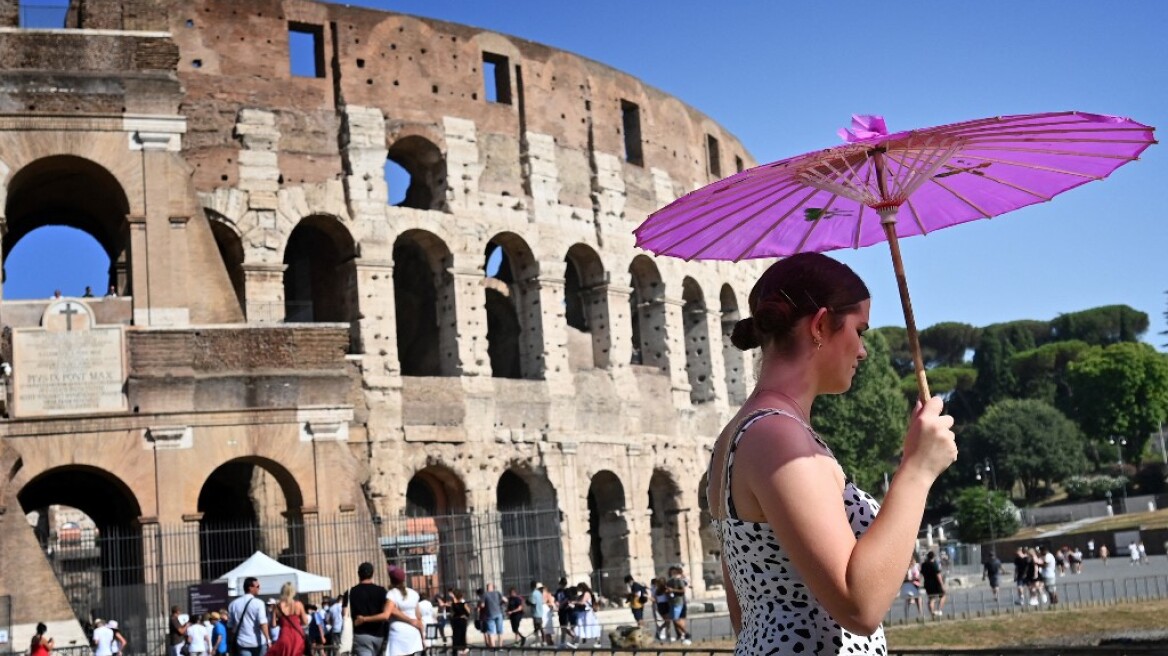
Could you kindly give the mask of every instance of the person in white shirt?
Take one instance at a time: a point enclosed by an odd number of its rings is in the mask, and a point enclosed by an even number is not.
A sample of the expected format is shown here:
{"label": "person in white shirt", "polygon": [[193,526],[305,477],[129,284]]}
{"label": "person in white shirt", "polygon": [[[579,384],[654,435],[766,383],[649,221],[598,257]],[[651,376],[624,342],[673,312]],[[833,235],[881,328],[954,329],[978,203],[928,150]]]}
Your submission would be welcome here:
{"label": "person in white shirt", "polygon": [[[99,619],[95,620],[95,627],[92,640],[94,648],[94,656],[112,656],[113,652],[112,649],[116,639],[114,631],[110,627],[106,626],[103,620]],[[121,638],[120,646],[124,646],[125,642],[124,638]]]}
{"label": "person in white shirt", "polygon": [[261,656],[263,649],[273,641],[269,630],[266,607],[263,601],[256,597],[260,588],[258,580],[252,576],[244,579],[245,594],[232,601],[228,609],[227,624],[230,636],[234,631],[235,645],[228,645],[230,652],[238,652],[239,656]]}
{"label": "person in white shirt", "polygon": [[114,633],[114,639],[111,645],[111,651],[114,656],[123,651],[126,641],[124,637],[118,629],[118,622],[114,620],[108,620],[107,627]]}
{"label": "person in white shirt", "polygon": [[191,656],[207,654],[211,648],[210,632],[207,628],[201,621],[201,617],[197,615],[192,615],[191,620],[186,632],[186,639],[188,643],[188,651]]}
{"label": "person in white shirt", "polygon": [[417,607],[423,627],[423,643],[425,648],[429,649],[432,645],[433,637],[437,637],[437,626],[434,605],[430,600],[432,596],[431,591],[428,590],[426,595],[420,597]]}
{"label": "person in white shirt", "polygon": [[1045,545],[1040,545],[1039,549],[1041,572],[1044,589],[1042,595],[1044,601],[1049,601],[1052,605],[1058,603],[1056,562],[1054,556]]}

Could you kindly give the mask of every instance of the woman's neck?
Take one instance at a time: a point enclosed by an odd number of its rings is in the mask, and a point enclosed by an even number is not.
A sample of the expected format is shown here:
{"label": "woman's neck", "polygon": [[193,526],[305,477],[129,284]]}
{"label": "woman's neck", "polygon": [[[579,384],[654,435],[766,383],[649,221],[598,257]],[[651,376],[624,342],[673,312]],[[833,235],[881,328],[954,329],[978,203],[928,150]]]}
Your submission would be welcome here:
{"label": "woman's neck", "polygon": [[779,400],[798,411],[801,418],[810,423],[813,402],[817,395],[807,367],[786,361],[778,362],[773,360],[763,362],[753,396],[759,399]]}

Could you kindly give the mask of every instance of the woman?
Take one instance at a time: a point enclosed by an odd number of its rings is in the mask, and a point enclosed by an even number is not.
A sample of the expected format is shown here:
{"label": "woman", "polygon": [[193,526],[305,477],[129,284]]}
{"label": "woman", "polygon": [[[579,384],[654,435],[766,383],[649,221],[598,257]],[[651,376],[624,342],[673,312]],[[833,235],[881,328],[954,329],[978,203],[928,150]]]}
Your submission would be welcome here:
{"label": "woman", "polygon": [[672,619],[671,596],[664,577],[660,577],[653,580],[653,600],[656,619],[656,639],[663,642],[667,640],[672,642],[677,632]]}
{"label": "woman", "polygon": [[586,582],[580,582],[577,587],[578,593],[577,601],[578,615],[579,637],[581,644],[592,641],[594,649],[600,647],[601,628],[595,610],[595,596]]}
{"label": "woman", "polygon": [[556,606],[555,597],[545,586],[541,586],[539,589],[542,594],[544,608],[542,630],[542,642],[543,646],[555,646],[556,624],[557,613]]}
{"label": "woman", "polygon": [[914,552],[912,556],[911,562],[906,572],[905,578],[901,586],[901,595],[905,600],[905,618],[908,619],[910,607],[915,605],[918,619],[923,613],[920,597],[921,592],[920,587],[922,583],[922,575],[918,555]]}
{"label": "woman", "polygon": [[36,632],[31,640],[29,650],[29,656],[48,656],[54,648],[54,639],[46,635],[47,627],[43,622],[36,625]]}
{"label": "woman", "polygon": [[309,618],[303,604],[296,599],[296,591],[294,586],[290,581],[282,585],[279,601],[272,606],[272,624],[279,628],[279,634],[267,651],[267,656],[302,656],[305,652],[305,636],[304,627],[307,623]]}
{"label": "woman", "polygon": [[198,614],[191,614],[190,621],[186,632],[187,648],[188,656],[204,656],[211,650],[212,644],[209,630],[202,622],[202,617]]}
{"label": "woman", "polygon": [[467,630],[471,615],[471,610],[465,599],[461,590],[455,588],[451,593],[451,601],[449,605],[449,615],[452,634],[452,647],[455,652],[456,656],[466,656],[468,652],[467,645]]}
{"label": "woman", "polygon": [[433,639],[438,635],[434,603],[430,600],[434,597],[431,590],[427,590],[425,595],[422,595],[418,604],[418,610],[422,624],[423,644],[425,649],[430,649],[432,647]]}
{"label": "woman", "polygon": [[860,363],[866,356],[862,334],[869,328],[870,296],[865,284],[847,266],[820,254],[806,253],[779,260],[764,273],[749,295],[750,317],[736,323],[731,341],[741,350],[762,348],[756,389],[716,441],[710,464],[708,496],[723,546],[723,571],[732,623],[738,635],[736,654],[849,653],[854,655],[887,652],[881,621],[894,601],[913,550],[928,491],[935,480],[957,457],[951,418],[941,415],[942,401],[936,397],[916,408],[904,444],[903,457],[877,518],[878,503],[848,480],[825,441],[811,427],[811,413],[817,396],[847,392]]}
{"label": "woman", "polygon": [[403,616],[414,619],[410,622],[396,616],[390,617],[389,631],[385,656],[410,656],[421,653],[424,649],[422,615],[419,607],[420,597],[419,593],[406,585],[406,572],[399,567],[391,566],[388,571],[391,585],[387,596],[397,607]]}
{"label": "woman", "polygon": [[506,602],[507,604],[505,612],[511,628],[516,645],[523,647],[526,643],[526,637],[520,632],[521,624],[523,618],[526,610],[526,603],[516,587],[513,586],[509,588]]}

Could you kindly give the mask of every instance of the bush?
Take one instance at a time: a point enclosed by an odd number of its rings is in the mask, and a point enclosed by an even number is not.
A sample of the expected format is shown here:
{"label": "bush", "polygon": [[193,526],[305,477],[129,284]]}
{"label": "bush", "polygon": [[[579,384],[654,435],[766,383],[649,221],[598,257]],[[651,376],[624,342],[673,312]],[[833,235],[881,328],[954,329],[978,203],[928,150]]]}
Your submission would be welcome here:
{"label": "bush", "polygon": [[1106,497],[1106,492],[1118,490],[1129,482],[1126,476],[1118,476],[1099,475],[1095,476],[1075,476],[1069,477],[1062,482],[1071,500],[1100,500]]}

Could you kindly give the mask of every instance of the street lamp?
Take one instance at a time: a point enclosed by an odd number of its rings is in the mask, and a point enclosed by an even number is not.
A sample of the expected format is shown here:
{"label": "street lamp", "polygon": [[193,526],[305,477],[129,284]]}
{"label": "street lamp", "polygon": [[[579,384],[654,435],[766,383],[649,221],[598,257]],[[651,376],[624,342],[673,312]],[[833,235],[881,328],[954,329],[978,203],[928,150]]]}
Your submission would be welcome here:
{"label": "street lamp", "polygon": [[1119,475],[1123,481],[1122,486],[1123,510],[1126,514],[1127,499],[1126,490],[1126,477],[1124,471],[1124,466],[1123,451],[1127,441],[1125,437],[1110,436],[1109,443],[1117,447],[1117,463],[1119,467]]}
{"label": "street lamp", "polygon": [[981,481],[983,480],[982,472],[990,474],[992,485],[991,489],[996,490],[997,486],[996,481],[996,473],[988,457],[984,459],[984,463],[975,465],[975,476],[976,480]]}

